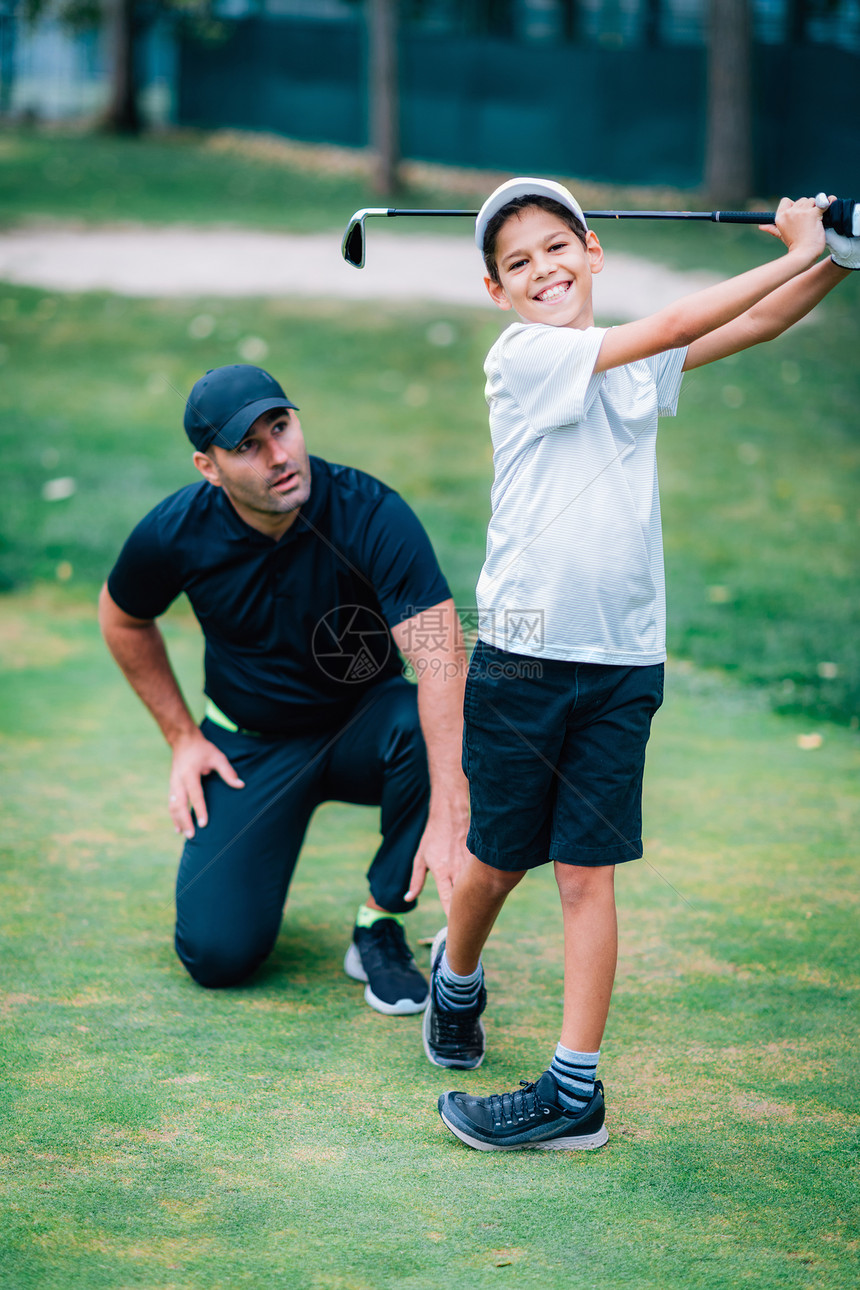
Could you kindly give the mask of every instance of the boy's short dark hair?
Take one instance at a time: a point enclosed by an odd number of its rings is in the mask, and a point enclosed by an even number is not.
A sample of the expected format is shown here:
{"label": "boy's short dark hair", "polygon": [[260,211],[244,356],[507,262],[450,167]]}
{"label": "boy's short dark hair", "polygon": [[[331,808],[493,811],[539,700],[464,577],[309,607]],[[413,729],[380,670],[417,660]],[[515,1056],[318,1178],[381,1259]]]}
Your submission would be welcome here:
{"label": "boy's short dark hair", "polygon": [[483,256],[488,275],[496,283],[500,282],[495,252],[498,235],[508,219],[526,209],[537,207],[554,215],[576,234],[583,246],[587,245],[587,233],[573,212],[559,202],[539,194],[534,194],[515,198],[501,208],[488,222],[484,238]]}

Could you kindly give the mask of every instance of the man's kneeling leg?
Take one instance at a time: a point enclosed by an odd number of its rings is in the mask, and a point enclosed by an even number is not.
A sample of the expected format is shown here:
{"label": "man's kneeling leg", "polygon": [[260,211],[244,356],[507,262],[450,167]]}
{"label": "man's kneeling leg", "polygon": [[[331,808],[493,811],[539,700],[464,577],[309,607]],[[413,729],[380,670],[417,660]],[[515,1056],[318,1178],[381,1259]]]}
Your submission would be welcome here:
{"label": "man's kneeling leg", "polygon": [[177,954],[193,979],[206,988],[237,986],[251,975],[269,955],[278,934],[287,892],[311,812],[318,801],[319,760],[297,741],[260,740],[224,731],[205,722],[205,734],[223,750],[245,783],[243,790],[231,789],[215,774],[203,781],[210,823],[185,844],[177,877],[176,896],[177,913],[175,943]]}

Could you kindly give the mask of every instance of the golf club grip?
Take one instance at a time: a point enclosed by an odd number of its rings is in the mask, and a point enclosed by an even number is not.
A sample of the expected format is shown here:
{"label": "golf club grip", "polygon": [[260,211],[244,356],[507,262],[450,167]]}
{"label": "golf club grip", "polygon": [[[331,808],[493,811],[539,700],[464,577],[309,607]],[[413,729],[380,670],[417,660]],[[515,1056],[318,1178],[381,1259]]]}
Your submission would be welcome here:
{"label": "golf club grip", "polygon": [[[713,212],[714,222],[731,223],[743,223],[772,224],[775,220],[775,212]],[[854,201],[837,200],[830,208],[824,209],[822,222],[825,228],[839,227],[840,218],[845,219],[847,214],[840,208],[847,207],[849,212],[848,219],[853,212]],[[846,231],[846,235],[851,236],[850,226]]]}
{"label": "golf club grip", "polygon": [[755,224],[773,223],[775,212],[725,211],[656,211],[634,210],[629,211],[597,210],[583,212],[586,219],[651,219],[684,221],[688,220],[727,223]]}
{"label": "golf club grip", "polygon": [[734,211],[715,211],[712,217],[715,222],[745,224],[773,224],[775,217],[775,211],[764,212]]}

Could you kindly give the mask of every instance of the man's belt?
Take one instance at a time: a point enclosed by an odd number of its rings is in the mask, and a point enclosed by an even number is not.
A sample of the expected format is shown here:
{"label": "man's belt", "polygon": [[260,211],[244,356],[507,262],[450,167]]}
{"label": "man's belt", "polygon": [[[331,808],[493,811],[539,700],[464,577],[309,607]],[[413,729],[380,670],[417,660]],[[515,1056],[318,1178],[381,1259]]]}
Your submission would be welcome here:
{"label": "man's belt", "polygon": [[205,717],[220,727],[230,732],[253,737],[261,737],[260,733],[239,727],[217,707],[210,697],[206,700]]}

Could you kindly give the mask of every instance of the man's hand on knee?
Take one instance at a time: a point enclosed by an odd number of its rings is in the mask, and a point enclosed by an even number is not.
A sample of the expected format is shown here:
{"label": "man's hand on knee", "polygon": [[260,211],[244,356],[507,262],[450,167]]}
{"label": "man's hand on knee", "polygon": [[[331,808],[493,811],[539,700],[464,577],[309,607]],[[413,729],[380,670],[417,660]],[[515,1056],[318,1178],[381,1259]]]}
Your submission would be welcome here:
{"label": "man's hand on knee", "polygon": [[192,734],[184,736],[173,744],[173,758],[170,777],[169,796],[169,811],[177,833],[181,833],[190,840],[195,832],[192,810],[199,827],[207,827],[208,817],[201,779],[211,773],[217,773],[229,787],[241,789],[244,785],[223,752],[205,738],[198,729]]}

